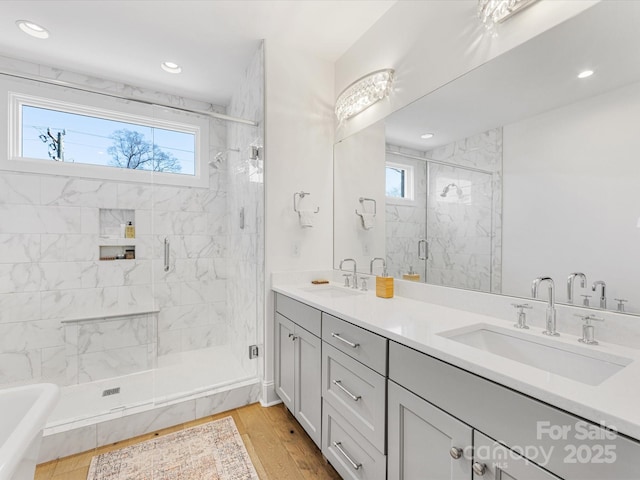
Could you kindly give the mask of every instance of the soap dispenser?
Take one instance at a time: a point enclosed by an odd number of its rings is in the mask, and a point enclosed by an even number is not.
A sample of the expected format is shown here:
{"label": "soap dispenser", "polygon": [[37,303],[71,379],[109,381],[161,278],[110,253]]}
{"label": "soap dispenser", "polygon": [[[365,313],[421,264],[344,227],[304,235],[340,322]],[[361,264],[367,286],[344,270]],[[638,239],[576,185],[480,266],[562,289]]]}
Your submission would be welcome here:
{"label": "soap dispenser", "polygon": [[394,278],[389,276],[388,275],[386,269],[385,269],[382,276],[376,276],[376,296],[383,298],[392,298],[394,295]]}
{"label": "soap dispenser", "polygon": [[415,281],[420,281],[420,274],[414,272],[413,267],[414,266],[410,266],[409,271],[408,273],[403,274],[403,278],[404,280]]}
{"label": "soap dispenser", "polygon": [[135,228],[130,220],[125,228],[125,238],[135,238]]}

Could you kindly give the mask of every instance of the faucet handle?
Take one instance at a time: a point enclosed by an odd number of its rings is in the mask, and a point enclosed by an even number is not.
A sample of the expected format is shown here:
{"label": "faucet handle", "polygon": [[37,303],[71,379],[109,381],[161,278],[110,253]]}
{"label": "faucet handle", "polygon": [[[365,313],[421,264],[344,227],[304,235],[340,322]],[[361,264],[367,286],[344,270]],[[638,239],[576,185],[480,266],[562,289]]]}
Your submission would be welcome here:
{"label": "faucet handle", "polygon": [[344,278],[345,276],[344,282],[344,286],[346,287],[350,287],[350,280],[352,275],[347,273],[343,274],[343,276]]}
{"label": "faucet handle", "polygon": [[574,314],[574,316],[581,318],[588,326],[590,323],[590,321],[599,321],[603,322],[606,321],[602,318],[590,314],[584,315],[578,314]]}
{"label": "faucet handle", "polygon": [[590,305],[589,298],[591,298],[591,295],[582,294],[584,295],[580,295],[584,298],[583,302],[583,306],[588,306]]}
{"label": "faucet handle", "polygon": [[573,314],[581,319],[585,322],[582,328],[582,338],[577,339],[581,343],[589,345],[598,345],[598,341],[596,341],[594,337],[595,333],[595,327],[591,323],[591,321],[603,321],[605,320],[594,315],[590,315]]}
{"label": "faucet handle", "polygon": [[362,291],[366,291],[368,290],[367,285],[367,277],[362,277],[360,278],[361,284],[361,289]]}
{"label": "faucet handle", "polygon": [[520,329],[529,329],[526,323],[526,314],[523,309],[532,309],[533,307],[525,303],[526,304],[510,304],[517,309],[518,322],[513,326]]}
{"label": "faucet handle", "polygon": [[518,304],[514,303],[510,305],[519,310],[519,313],[523,313],[523,309],[532,309],[533,307],[528,304]]}
{"label": "faucet handle", "polygon": [[617,310],[621,312],[624,312],[625,310],[624,303],[628,301],[627,299],[615,298],[614,300],[618,302]]}

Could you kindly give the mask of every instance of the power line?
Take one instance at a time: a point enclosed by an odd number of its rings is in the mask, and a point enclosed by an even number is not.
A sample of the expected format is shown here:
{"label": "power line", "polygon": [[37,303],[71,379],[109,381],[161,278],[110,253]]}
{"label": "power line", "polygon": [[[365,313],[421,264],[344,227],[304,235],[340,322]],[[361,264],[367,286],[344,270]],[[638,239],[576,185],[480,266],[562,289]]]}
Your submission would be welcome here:
{"label": "power line", "polygon": [[[77,134],[101,138],[112,141],[114,140],[112,137],[80,131],[66,129],[67,133],[71,132]],[[195,154],[194,150],[181,149],[176,147],[165,146],[163,145],[155,144],[157,148],[179,152]],[[34,128],[38,130],[43,130],[48,127],[42,127],[35,125],[24,125],[24,127],[29,127]],[[71,144],[88,147],[94,147],[91,145],[81,144],[67,141],[66,144]],[[49,127],[58,130],[62,130],[62,128],[56,127]]]}

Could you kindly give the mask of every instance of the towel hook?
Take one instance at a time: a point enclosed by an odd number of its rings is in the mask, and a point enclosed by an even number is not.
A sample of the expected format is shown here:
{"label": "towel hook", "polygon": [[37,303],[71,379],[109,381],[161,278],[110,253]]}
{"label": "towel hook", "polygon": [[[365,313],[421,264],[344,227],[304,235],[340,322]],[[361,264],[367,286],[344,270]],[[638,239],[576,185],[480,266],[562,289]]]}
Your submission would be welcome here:
{"label": "towel hook", "polygon": [[[299,201],[305,197],[305,196],[310,195],[310,193],[302,191],[298,192],[295,192],[293,196],[293,208],[294,212],[299,213]],[[319,211],[319,207],[316,207],[316,210],[312,213],[318,213]]]}
{"label": "towel hook", "polygon": [[373,216],[375,216],[377,212],[377,204],[375,199],[363,197],[359,197],[359,201],[362,205],[362,209],[363,211],[361,214],[356,208],[355,213],[358,215],[362,217],[363,212],[364,213],[368,213],[365,208],[365,203],[366,201],[373,202],[373,213],[372,211]]}

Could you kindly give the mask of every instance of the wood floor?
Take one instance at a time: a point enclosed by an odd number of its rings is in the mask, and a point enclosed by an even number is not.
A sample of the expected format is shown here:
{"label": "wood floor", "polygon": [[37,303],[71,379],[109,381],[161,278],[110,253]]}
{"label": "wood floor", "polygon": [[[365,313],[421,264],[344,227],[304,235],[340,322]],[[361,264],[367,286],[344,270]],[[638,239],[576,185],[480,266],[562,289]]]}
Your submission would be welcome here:
{"label": "wood floor", "polygon": [[340,476],[336,472],[324,459],[320,451],[300,426],[282,404],[266,408],[257,403],[251,405],[176,426],[93,450],[39,465],[36,471],[35,480],[86,480],[89,467],[92,457],[101,453],[121,448],[161,435],[170,433],[230,415],[234,418],[236,425],[261,480],[304,480],[316,479],[339,480]]}

